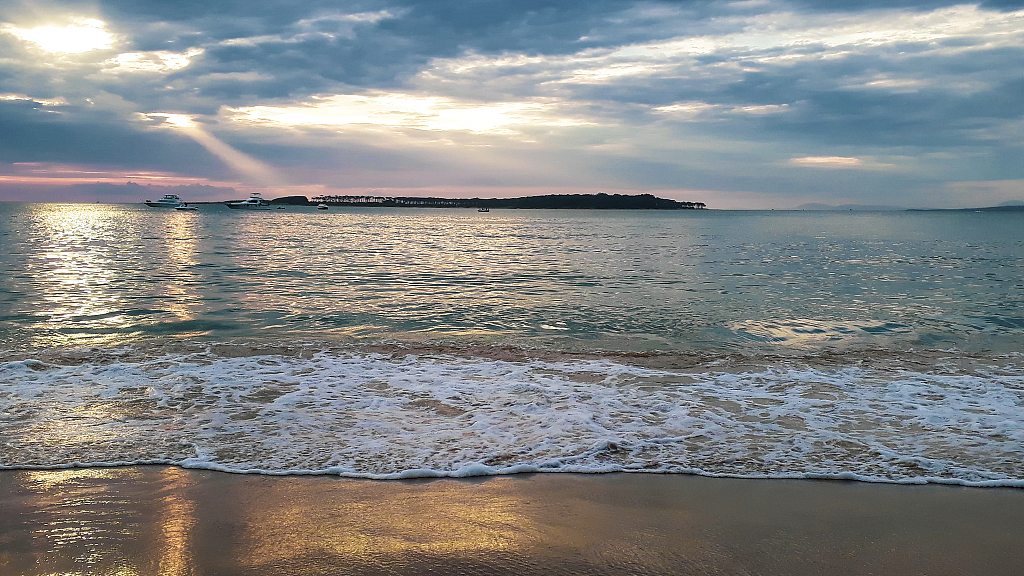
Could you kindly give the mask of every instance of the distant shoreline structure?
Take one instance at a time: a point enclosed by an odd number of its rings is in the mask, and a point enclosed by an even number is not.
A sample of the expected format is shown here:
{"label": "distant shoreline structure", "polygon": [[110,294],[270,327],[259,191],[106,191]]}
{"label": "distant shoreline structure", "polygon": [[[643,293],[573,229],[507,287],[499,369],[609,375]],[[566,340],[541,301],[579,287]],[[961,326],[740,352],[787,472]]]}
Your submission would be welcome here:
{"label": "distant shoreline structure", "polygon": [[332,206],[377,207],[458,208],[515,209],[596,209],[659,210],[698,210],[707,209],[703,202],[690,202],[659,198],[650,194],[628,195],[597,193],[593,194],[543,195],[512,198],[452,198],[430,197],[399,197],[364,195],[344,196],[324,195],[308,199],[304,196],[292,196],[274,199],[271,204],[298,205],[314,205],[323,203]]}

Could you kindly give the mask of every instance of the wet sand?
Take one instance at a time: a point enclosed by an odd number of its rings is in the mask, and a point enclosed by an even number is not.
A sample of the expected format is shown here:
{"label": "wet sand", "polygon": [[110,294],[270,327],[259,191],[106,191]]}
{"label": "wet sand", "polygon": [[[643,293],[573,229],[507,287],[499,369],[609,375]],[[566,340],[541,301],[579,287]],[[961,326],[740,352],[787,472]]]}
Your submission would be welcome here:
{"label": "wet sand", "polygon": [[0,472],[0,574],[234,575],[400,574],[404,575],[571,574],[875,575],[1019,574],[1024,562],[1024,490],[935,486],[904,486],[831,481],[779,481],[720,479],[675,475],[531,475],[477,479],[374,482],[326,477],[275,477],[227,474],[156,466],[122,468]]}

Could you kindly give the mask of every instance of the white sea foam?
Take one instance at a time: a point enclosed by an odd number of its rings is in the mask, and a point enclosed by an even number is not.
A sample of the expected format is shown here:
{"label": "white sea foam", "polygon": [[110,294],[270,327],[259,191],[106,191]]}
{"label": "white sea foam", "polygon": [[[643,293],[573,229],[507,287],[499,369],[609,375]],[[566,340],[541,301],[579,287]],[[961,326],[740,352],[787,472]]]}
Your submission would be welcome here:
{"label": "white sea foam", "polygon": [[1013,359],[964,369],[950,364],[927,372],[857,366],[816,367],[773,365],[738,371],[693,373],[645,368],[604,360],[506,361],[448,356],[321,352],[308,359],[278,355],[222,357],[211,354],[167,354],[148,359],[66,366],[30,359],[0,365],[0,436],[6,446],[0,464],[5,468],[160,463],[228,471],[274,474],[329,474],[382,479],[441,476],[457,477],[543,471],[572,472],[636,471],[769,478],[839,478],[902,483],[938,482],[985,486],[1024,486],[1024,370]]}

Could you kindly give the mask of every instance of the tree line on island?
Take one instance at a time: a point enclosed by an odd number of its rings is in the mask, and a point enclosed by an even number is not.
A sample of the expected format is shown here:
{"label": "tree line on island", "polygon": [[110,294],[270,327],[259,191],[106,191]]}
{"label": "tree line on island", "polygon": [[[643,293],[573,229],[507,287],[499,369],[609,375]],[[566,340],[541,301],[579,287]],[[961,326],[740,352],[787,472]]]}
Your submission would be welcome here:
{"label": "tree line on island", "polygon": [[462,198],[362,196],[318,196],[310,200],[303,196],[291,196],[274,199],[271,204],[300,205],[311,205],[322,204],[342,206],[388,207],[480,208],[493,209],[649,209],[668,210],[691,209],[707,209],[703,202],[690,202],[659,198],[649,194],[629,195],[598,193],[592,194],[541,195],[512,198]]}

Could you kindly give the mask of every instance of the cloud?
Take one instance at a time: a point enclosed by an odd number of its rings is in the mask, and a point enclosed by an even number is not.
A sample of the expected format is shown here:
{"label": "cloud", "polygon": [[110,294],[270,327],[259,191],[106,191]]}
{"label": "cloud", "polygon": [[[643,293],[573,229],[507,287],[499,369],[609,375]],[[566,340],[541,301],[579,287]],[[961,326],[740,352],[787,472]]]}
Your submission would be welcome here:
{"label": "cloud", "polygon": [[118,166],[138,170],[177,170],[189,163],[198,171],[214,176],[223,169],[187,142],[169,135],[149,132],[102,111],[81,110],[73,106],[60,104],[44,105],[33,100],[0,99],[0,163],[41,162],[68,164],[94,164],[104,166]]}
{"label": "cloud", "polygon": [[[104,0],[95,2],[7,3],[0,9],[0,165],[32,161],[136,168],[213,180],[234,179],[230,151],[267,165],[296,186],[356,182],[374,185],[592,186],[604,183],[624,189],[720,190],[778,197],[783,193],[823,194],[822,178],[847,202],[893,192],[925,200],[926,191],[951,181],[1015,180],[1024,177],[1018,159],[1024,129],[1024,10],[1020,2],[990,2],[976,5],[937,1],[754,1],[562,2],[541,0],[294,2]],[[87,50],[45,50],[23,32],[48,27],[94,33]],[[155,130],[144,118],[156,113],[192,117],[199,131]]]}
{"label": "cloud", "polygon": [[290,126],[337,127],[349,129],[360,127],[420,130],[434,132],[459,131],[508,135],[517,134],[515,126],[574,126],[590,124],[586,120],[558,114],[558,103],[541,99],[513,102],[469,103],[445,97],[391,93],[371,93],[358,96],[341,95],[318,99],[295,106],[258,106],[230,110],[232,120],[237,122],[272,123]]}
{"label": "cloud", "polygon": [[114,42],[114,36],[104,29],[104,23],[95,19],[80,19],[66,26],[42,26],[31,28],[20,28],[10,25],[0,26],[0,32],[11,34],[23,40],[27,40],[47,52],[62,54],[76,54],[90,51],[110,48]]}
{"label": "cloud", "polygon": [[863,166],[863,161],[857,158],[847,157],[827,156],[829,157],[811,157],[793,158],[788,161],[792,164],[811,167],[832,168],[851,168]]}
{"label": "cloud", "polygon": [[143,73],[166,74],[186,68],[194,58],[202,54],[203,50],[194,48],[182,53],[163,51],[141,52],[124,52],[105,61],[102,73],[117,74],[134,74]]}

